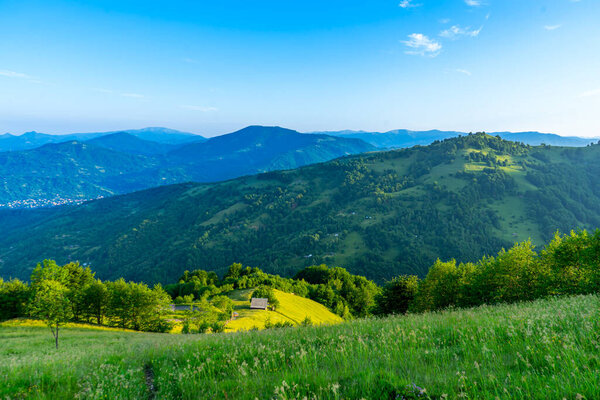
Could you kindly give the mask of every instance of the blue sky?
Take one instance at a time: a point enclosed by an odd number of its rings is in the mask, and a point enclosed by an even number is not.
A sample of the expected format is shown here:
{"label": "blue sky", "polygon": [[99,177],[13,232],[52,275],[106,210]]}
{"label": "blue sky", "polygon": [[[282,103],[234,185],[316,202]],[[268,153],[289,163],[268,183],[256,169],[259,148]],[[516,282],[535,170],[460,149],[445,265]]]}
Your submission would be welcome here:
{"label": "blue sky", "polygon": [[465,131],[536,130],[567,135],[600,136],[600,0],[497,0],[247,1],[56,1],[0,0],[0,132],[20,133],[31,130],[52,133],[64,133],[162,126],[213,136],[251,124],[278,125],[303,131],[348,129],[387,130],[399,128],[461,130]]}

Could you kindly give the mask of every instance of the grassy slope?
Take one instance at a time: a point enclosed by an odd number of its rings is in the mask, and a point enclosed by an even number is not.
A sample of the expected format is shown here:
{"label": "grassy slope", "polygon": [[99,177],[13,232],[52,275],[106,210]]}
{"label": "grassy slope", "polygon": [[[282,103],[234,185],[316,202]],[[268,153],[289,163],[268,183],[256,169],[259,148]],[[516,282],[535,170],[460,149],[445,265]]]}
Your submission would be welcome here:
{"label": "grassy slope", "polygon": [[381,319],[353,321],[333,326],[287,329],[212,335],[168,335],[98,331],[75,328],[65,330],[62,348],[57,352],[52,347],[52,339],[47,329],[0,326],[0,398],[72,398],[77,394],[82,398],[138,399],[148,396],[144,374],[145,366],[151,366],[157,391],[156,398],[165,399],[264,399],[318,398],[323,399],[362,398],[370,399],[397,398],[406,393],[406,386],[417,385],[433,398],[522,399],[600,399],[600,358],[598,354],[600,323],[600,299],[596,296],[580,296],[526,303]]}
{"label": "grassy slope", "polygon": [[281,305],[275,311],[255,310],[250,309],[249,304],[249,298],[253,289],[246,289],[232,292],[227,295],[234,300],[235,306],[235,311],[239,313],[239,318],[228,323],[227,326],[227,331],[231,331],[248,330],[256,327],[260,329],[264,327],[266,321],[268,320],[272,323],[288,321],[296,325],[300,324],[308,316],[315,325],[341,323],[342,319],[330,311],[324,306],[309,299],[276,290],[275,289],[276,296]]}

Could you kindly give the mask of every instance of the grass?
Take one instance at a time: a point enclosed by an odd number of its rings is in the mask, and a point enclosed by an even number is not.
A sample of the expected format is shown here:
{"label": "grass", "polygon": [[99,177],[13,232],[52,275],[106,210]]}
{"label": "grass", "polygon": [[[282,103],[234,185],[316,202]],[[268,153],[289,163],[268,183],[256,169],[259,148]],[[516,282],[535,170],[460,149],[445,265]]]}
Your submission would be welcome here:
{"label": "grass", "polygon": [[428,314],[354,321],[331,326],[294,328],[212,335],[169,335],[103,331],[75,328],[66,329],[61,350],[53,350],[51,335],[45,328],[0,326],[0,398],[91,398],[136,399],[149,397],[144,371],[152,369],[156,399],[359,399],[433,398],[438,399],[600,399],[600,298],[596,296],[578,296],[510,305],[488,306],[465,310],[453,310]]}

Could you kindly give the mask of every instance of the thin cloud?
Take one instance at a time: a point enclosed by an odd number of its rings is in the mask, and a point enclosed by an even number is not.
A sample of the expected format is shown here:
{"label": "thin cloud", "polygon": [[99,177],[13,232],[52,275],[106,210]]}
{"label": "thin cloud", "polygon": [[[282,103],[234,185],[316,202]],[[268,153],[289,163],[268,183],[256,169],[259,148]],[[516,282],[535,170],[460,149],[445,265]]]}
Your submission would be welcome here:
{"label": "thin cloud", "polygon": [[464,36],[471,37],[477,37],[480,33],[484,27],[480,27],[479,29],[472,29],[469,27],[463,28],[458,25],[455,25],[443,31],[438,34],[442,37],[453,40]]}
{"label": "thin cloud", "polygon": [[437,56],[440,52],[443,46],[438,42],[429,38],[425,35],[418,33],[414,33],[409,35],[408,34],[409,40],[403,41],[401,42],[411,49],[406,51],[405,54],[415,55],[419,55],[433,57]]}
{"label": "thin cloud", "polygon": [[600,88],[598,89],[590,90],[582,93],[578,96],[583,98],[588,97],[596,96],[600,95]]}
{"label": "thin cloud", "polygon": [[214,107],[210,107],[193,105],[182,105],[181,108],[194,111],[207,112],[214,112],[218,111],[218,108]]}
{"label": "thin cloud", "polygon": [[456,69],[455,71],[462,74],[469,76],[473,75],[472,74],[471,72],[465,69]]}
{"label": "thin cloud", "polygon": [[10,78],[27,79],[31,79],[33,78],[28,75],[23,73],[7,70],[0,70],[0,76],[8,77]]}
{"label": "thin cloud", "polygon": [[37,84],[41,84],[45,82],[43,82],[37,78],[24,73],[14,71],[10,70],[0,70],[0,76],[9,78],[26,80],[31,83]]}
{"label": "thin cloud", "polygon": [[448,24],[451,20],[448,18],[442,18],[444,19],[440,19],[439,22],[439,23],[444,24]]}
{"label": "thin cloud", "polygon": [[482,1],[478,0],[465,0],[465,4],[472,7],[477,7],[482,5]]}
{"label": "thin cloud", "polygon": [[563,25],[559,24],[556,24],[558,25],[548,25],[544,26],[544,29],[548,31],[552,31],[558,29]]}
{"label": "thin cloud", "polygon": [[417,4],[413,3],[413,0],[402,0],[399,4],[398,6],[402,8],[413,8],[422,6],[422,4]]}

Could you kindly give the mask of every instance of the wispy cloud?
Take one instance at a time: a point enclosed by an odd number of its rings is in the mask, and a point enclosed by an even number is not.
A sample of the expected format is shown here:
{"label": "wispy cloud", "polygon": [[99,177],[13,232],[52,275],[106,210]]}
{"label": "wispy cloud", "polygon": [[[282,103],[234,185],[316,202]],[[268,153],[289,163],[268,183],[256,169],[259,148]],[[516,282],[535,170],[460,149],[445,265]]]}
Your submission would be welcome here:
{"label": "wispy cloud", "polygon": [[409,35],[408,34],[409,40],[401,41],[412,50],[406,50],[406,54],[427,56],[434,57],[438,55],[442,49],[442,45],[438,42],[429,38],[425,35],[418,33],[414,33]]}
{"label": "wispy cloud", "polygon": [[26,80],[31,83],[38,84],[43,84],[44,82],[37,78],[24,73],[14,71],[10,70],[0,70],[0,76],[3,77],[17,79],[21,79]]}
{"label": "wispy cloud", "polygon": [[584,97],[582,98],[596,96],[600,95],[600,88],[592,90],[591,90],[584,92],[579,95],[579,97]]}
{"label": "wispy cloud", "polygon": [[108,89],[100,88],[93,88],[92,90],[97,92],[111,94],[115,92],[113,91]]}
{"label": "wispy cloud", "polygon": [[479,29],[472,29],[469,27],[463,28],[458,25],[455,25],[443,31],[438,34],[442,37],[454,40],[464,36],[471,37],[477,37],[480,33],[484,27],[480,27]]}
{"label": "wispy cloud", "polygon": [[544,26],[544,29],[548,31],[552,31],[558,29],[563,25],[559,24],[556,24],[558,25],[548,25]]}
{"label": "wispy cloud", "polygon": [[194,64],[198,64],[201,63],[197,60],[190,58],[183,58],[182,61],[186,63]]}
{"label": "wispy cloud", "polygon": [[133,93],[121,93],[120,95],[124,97],[132,98],[141,99],[145,98],[145,96],[141,94]]}
{"label": "wispy cloud", "polygon": [[475,7],[483,5],[481,0],[465,0],[465,2],[468,6]]}
{"label": "wispy cloud", "polygon": [[471,72],[465,69],[456,69],[455,71],[462,74],[469,76],[473,75],[472,74]]}
{"label": "wispy cloud", "polygon": [[218,111],[218,108],[214,107],[201,106],[193,105],[182,105],[181,108],[194,111],[207,112],[214,112]]}
{"label": "wispy cloud", "polygon": [[444,24],[448,24],[451,20],[448,18],[442,18],[444,19],[440,19],[439,22],[439,23]]}
{"label": "wispy cloud", "polygon": [[28,75],[23,73],[7,70],[0,70],[0,76],[8,77],[9,78],[27,79],[31,79],[33,78]]}
{"label": "wispy cloud", "polygon": [[421,4],[413,3],[413,0],[401,0],[398,6],[402,8],[410,8],[419,7],[423,5]]}

